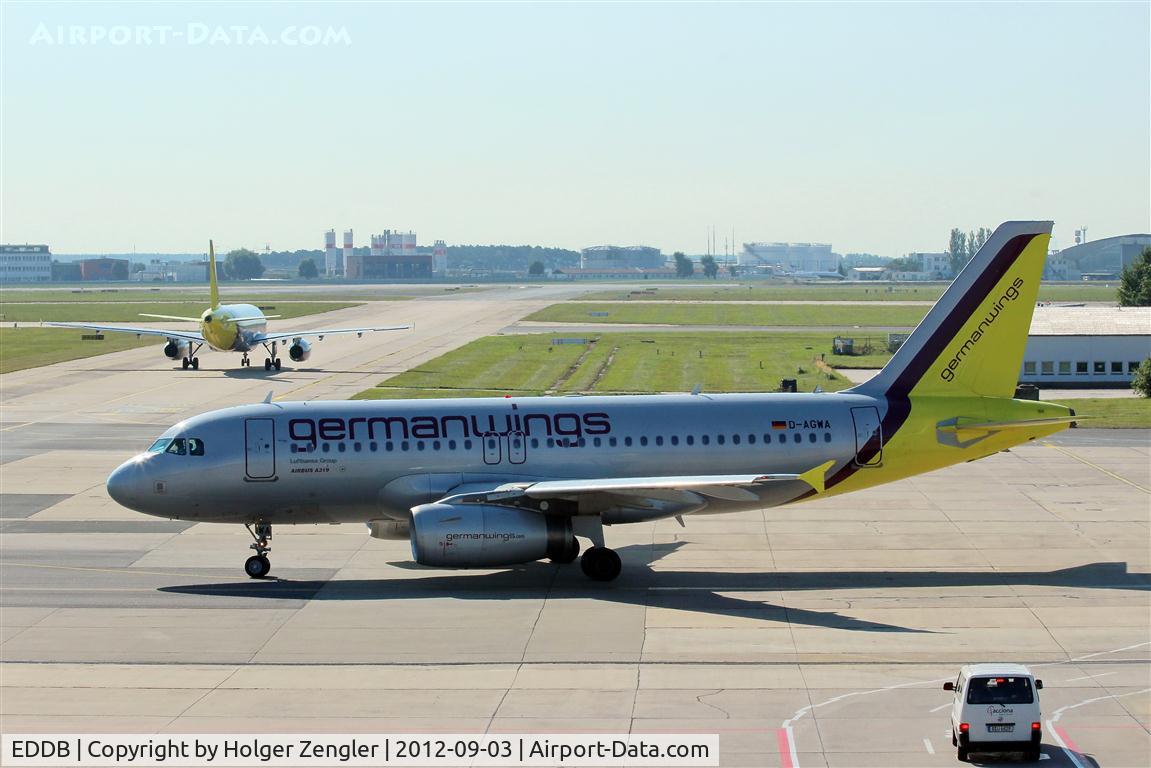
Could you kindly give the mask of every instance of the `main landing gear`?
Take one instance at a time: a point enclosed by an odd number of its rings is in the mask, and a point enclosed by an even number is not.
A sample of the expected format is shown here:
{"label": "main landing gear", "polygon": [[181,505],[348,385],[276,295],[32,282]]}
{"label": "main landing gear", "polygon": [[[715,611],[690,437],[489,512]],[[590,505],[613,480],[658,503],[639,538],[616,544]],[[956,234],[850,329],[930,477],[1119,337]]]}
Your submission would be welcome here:
{"label": "main landing gear", "polygon": [[251,361],[248,356],[248,352],[244,352],[242,358],[241,363],[241,367],[250,367]]}
{"label": "main landing gear", "polygon": [[269,344],[266,343],[263,345],[270,355],[265,359],[264,366],[266,372],[274,369],[278,371],[281,370],[281,359],[276,356],[278,343],[274,341]]}
{"label": "main landing gear", "polygon": [[249,577],[258,579],[266,577],[270,571],[271,566],[267,554],[271,549],[268,542],[272,535],[272,528],[270,523],[258,521],[254,525],[245,523],[245,526],[254,539],[254,543],[250,545],[251,549],[255,550],[256,554],[248,558],[244,565],[244,569]]}
{"label": "main landing gear", "polygon": [[196,344],[195,346],[190,348],[189,355],[182,359],[182,368],[185,370],[191,368],[198,371],[199,365],[199,360],[196,354],[202,346],[202,344]]}
{"label": "main landing gear", "polygon": [[[607,582],[615,579],[621,574],[622,564],[619,555],[613,550],[605,546],[602,519],[597,515],[594,516],[575,516],[572,521],[573,533],[589,538],[594,546],[584,552],[580,560],[581,569],[588,578],[596,581]],[[574,561],[580,550],[578,539],[573,536],[573,544],[562,558],[553,558],[553,562],[562,563],[569,563]]]}

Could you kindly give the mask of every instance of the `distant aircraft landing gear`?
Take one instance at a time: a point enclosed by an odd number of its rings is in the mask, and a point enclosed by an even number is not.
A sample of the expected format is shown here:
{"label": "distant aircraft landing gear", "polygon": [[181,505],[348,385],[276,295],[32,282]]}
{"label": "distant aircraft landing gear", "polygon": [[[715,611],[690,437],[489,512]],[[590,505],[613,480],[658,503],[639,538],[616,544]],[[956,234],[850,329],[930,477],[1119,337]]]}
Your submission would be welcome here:
{"label": "distant aircraft landing gear", "polygon": [[248,356],[247,352],[244,352],[241,362],[241,367],[250,367],[251,362]]}
{"label": "distant aircraft landing gear", "polygon": [[265,578],[270,571],[270,563],[267,554],[271,549],[267,542],[272,536],[271,523],[257,521],[254,530],[252,524],[245,524],[245,526],[254,539],[254,543],[250,545],[251,549],[255,550],[256,554],[248,558],[244,566],[244,570],[250,578]]}
{"label": "distant aircraft landing gear", "polygon": [[199,365],[199,361],[196,354],[202,346],[202,344],[197,344],[191,348],[188,356],[183,358],[182,363],[182,368],[185,370],[191,368],[198,371]]}
{"label": "distant aircraft landing gear", "polygon": [[269,371],[273,368],[278,371],[281,369],[281,359],[276,356],[278,343],[274,341],[270,345],[264,344],[265,349],[269,352],[269,357],[265,359],[264,365],[265,371]]}

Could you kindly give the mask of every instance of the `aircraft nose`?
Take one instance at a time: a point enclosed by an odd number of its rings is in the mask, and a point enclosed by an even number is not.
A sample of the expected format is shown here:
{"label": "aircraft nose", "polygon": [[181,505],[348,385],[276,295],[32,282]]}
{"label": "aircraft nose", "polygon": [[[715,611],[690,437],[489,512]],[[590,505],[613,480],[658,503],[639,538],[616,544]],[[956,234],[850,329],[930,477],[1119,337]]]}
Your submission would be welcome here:
{"label": "aircraft nose", "polygon": [[138,509],[141,497],[141,484],[144,480],[139,460],[135,458],[121,465],[110,474],[106,482],[106,489],[110,497],[118,503],[131,509]]}

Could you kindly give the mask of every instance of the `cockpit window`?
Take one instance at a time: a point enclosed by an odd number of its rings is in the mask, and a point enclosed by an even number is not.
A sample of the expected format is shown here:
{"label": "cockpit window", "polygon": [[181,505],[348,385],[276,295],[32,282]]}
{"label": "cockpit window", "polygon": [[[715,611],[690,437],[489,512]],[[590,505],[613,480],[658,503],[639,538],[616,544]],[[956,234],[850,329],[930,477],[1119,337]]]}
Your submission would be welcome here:
{"label": "cockpit window", "polygon": [[167,454],[181,455],[185,455],[187,451],[186,440],[183,438],[177,438],[172,440],[166,451]]}
{"label": "cockpit window", "polygon": [[160,438],[154,442],[147,452],[150,453],[163,453],[168,447],[171,442],[172,442],[170,438]]}
{"label": "cockpit window", "polygon": [[204,456],[204,446],[203,441],[195,438],[187,438],[189,456]]}

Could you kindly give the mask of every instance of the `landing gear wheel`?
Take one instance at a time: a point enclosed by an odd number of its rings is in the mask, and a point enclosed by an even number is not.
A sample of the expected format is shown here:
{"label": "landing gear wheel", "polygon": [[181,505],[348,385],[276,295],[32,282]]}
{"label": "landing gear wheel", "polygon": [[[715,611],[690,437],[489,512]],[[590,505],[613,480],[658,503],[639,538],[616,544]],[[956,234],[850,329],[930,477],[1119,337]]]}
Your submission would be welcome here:
{"label": "landing gear wheel", "polygon": [[281,370],[281,358],[277,358],[273,361],[272,365],[277,371]]}
{"label": "landing gear wheel", "polygon": [[198,358],[194,357],[192,358],[191,359],[191,366],[194,370],[198,370],[199,366],[199,362]]}
{"label": "landing gear wheel", "polygon": [[266,358],[264,362],[264,367],[265,371],[270,371],[272,366],[272,362],[270,358]]}
{"label": "landing gear wheel", "polygon": [[581,559],[581,568],[586,576],[593,580],[606,582],[611,581],[618,577],[622,569],[622,563],[617,553],[613,550],[603,547],[593,547],[585,552]]}
{"label": "landing gear wheel", "polygon": [[555,556],[550,558],[551,562],[558,564],[570,564],[576,559],[580,552],[580,544],[578,538],[572,537],[568,550],[561,555]]}
{"label": "landing gear wheel", "polygon": [[969,752],[968,748],[960,745],[957,749],[957,760],[960,762],[969,762]]}
{"label": "landing gear wheel", "polygon": [[190,367],[190,362],[188,358],[184,357],[182,360],[182,367],[185,371],[186,370]]}
{"label": "landing gear wheel", "polygon": [[255,579],[265,578],[270,571],[270,562],[268,558],[262,555],[255,555],[248,558],[245,563],[244,569],[248,576]]}

